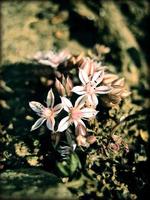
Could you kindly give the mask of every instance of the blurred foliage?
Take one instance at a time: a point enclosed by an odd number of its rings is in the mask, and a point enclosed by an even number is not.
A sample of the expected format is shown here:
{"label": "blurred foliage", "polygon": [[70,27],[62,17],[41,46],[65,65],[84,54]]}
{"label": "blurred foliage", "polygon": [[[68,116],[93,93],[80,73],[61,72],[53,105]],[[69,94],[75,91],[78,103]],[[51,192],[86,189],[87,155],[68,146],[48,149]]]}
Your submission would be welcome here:
{"label": "blurred foliage", "polygon": [[[49,1],[5,1],[1,4],[2,26],[2,56],[0,72],[0,113],[1,151],[1,163],[0,167],[2,171],[1,182],[2,198],[43,198],[62,199],[73,198],[72,194],[81,199],[147,199],[150,184],[149,173],[150,146],[149,139],[149,78],[148,63],[149,47],[148,43],[149,39],[148,25],[150,4],[146,0],[140,1],[90,1],[72,0],[67,2],[64,0],[57,1],[53,0]],[[54,147],[51,135],[47,129],[43,126],[38,130],[31,132],[29,131],[35,116],[29,108],[28,102],[32,100],[43,102],[50,87],[49,80],[52,80],[52,88],[55,77],[55,73],[51,68],[32,63],[28,60],[39,50],[58,49],[66,47],[73,53],[77,54],[83,51],[87,54],[90,54],[92,49],[96,43],[104,44],[110,48],[110,53],[105,55],[105,62],[109,65],[111,70],[125,77],[132,93],[131,97],[121,104],[119,109],[112,109],[108,110],[101,107],[99,108],[101,112],[98,116],[98,121],[94,120],[91,125],[94,134],[97,138],[97,143],[92,145],[87,149],[78,148],[75,154],[68,145],[63,146],[63,153],[66,157],[65,161],[62,157],[59,144]],[[74,71],[69,72],[74,78]],[[114,134],[117,140],[114,140]]]}
{"label": "blurred foliage", "polygon": [[61,182],[55,175],[51,174],[39,169],[27,168],[25,169],[11,170],[7,170],[1,174],[1,188],[2,194],[1,192],[1,197],[5,199],[16,198],[23,199],[27,199],[32,197],[34,199],[58,199],[73,198],[73,197],[69,191]]}

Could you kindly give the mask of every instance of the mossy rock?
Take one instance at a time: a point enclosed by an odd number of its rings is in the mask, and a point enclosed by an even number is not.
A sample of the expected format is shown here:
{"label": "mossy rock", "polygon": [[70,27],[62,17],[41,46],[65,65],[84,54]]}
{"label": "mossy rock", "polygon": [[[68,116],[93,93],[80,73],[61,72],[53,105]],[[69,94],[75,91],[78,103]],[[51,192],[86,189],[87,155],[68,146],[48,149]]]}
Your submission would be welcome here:
{"label": "mossy rock", "polygon": [[23,199],[68,199],[72,198],[72,194],[70,192],[61,182],[59,178],[52,174],[41,170],[40,169],[30,168],[25,168],[27,169],[8,170],[4,171],[1,175],[1,198],[4,199],[12,199],[16,198]]}

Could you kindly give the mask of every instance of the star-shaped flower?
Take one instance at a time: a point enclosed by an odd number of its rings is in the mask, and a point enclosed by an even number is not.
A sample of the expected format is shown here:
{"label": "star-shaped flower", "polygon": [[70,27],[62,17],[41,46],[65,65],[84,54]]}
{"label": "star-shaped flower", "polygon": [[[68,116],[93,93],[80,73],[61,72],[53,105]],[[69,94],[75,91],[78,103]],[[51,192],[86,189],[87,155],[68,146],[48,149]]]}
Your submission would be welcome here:
{"label": "star-shaped flower", "polygon": [[55,122],[55,118],[58,114],[59,113],[60,113],[62,109],[62,105],[61,103],[56,105],[55,107],[54,104],[54,95],[52,89],[48,92],[47,98],[47,102],[46,100],[47,106],[47,107],[44,106],[40,103],[35,101],[31,101],[29,104],[29,105],[33,111],[35,111],[38,116],[40,116],[40,117],[34,124],[31,129],[31,131],[32,131],[38,128],[46,121],[46,124],[49,130],[54,131]]}
{"label": "star-shaped flower", "polygon": [[85,70],[79,69],[79,78],[82,83],[82,86],[75,86],[72,90],[73,92],[78,94],[79,95],[86,96],[89,102],[90,103],[95,106],[99,103],[98,102],[97,94],[105,94],[110,93],[112,87],[104,85],[100,85],[104,77],[104,70],[100,70],[100,71],[94,73],[93,76],[89,77]]}
{"label": "star-shaped flower", "polygon": [[34,57],[34,61],[35,60],[41,64],[50,66],[54,68],[55,68],[60,64],[64,62],[70,58],[71,56],[71,55],[67,50],[63,50],[57,53],[55,53],[55,52],[51,50],[45,53],[41,52],[37,52]]}
{"label": "star-shaped flower", "polygon": [[85,126],[84,121],[83,123],[82,119],[86,120],[90,118],[95,117],[98,112],[98,111],[94,110],[96,109],[84,107],[86,99],[86,97],[79,97],[76,101],[74,107],[69,99],[65,97],[61,97],[63,106],[65,111],[68,112],[68,116],[67,116],[61,120],[58,126],[58,132],[62,132],[68,128],[73,122],[76,128],[78,124],[83,124],[81,125]]}

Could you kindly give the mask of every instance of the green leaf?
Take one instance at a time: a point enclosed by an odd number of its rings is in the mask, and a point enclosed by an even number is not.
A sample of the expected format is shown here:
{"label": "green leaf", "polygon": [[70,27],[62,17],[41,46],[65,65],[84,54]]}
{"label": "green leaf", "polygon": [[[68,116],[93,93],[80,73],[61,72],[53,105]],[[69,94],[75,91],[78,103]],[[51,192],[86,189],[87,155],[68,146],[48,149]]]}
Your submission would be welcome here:
{"label": "green leaf", "polygon": [[[59,171],[59,173],[62,175],[60,176],[68,177],[69,175],[69,171],[67,165],[67,164],[64,160],[63,162],[59,162],[57,163],[57,167]],[[65,165],[65,163],[66,163],[66,164]]]}
{"label": "green leaf", "polygon": [[70,167],[70,171],[71,175],[74,174],[74,173],[77,169],[78,168],[82,167],[81,166],[78,156],[74,153],[75,154],[71,154]]}

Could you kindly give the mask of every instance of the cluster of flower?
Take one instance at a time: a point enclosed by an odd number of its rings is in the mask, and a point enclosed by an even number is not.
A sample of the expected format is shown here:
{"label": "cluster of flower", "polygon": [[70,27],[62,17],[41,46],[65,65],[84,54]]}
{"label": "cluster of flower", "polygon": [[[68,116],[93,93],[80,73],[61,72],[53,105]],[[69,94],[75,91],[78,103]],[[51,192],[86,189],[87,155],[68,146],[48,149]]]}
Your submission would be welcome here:
{"label": "cluster of flower", "polygon": [[[99,102],[98,95],[106,106],[113,106],[119,103],[122,99],[126,97],[130,94],[125,87],[125,83],[124,78],[119,78],[118,76],[107,71],[107,68],[103,66],[101,62],[97,62],[89,57],[73,56],[68,51],[64,50],[56,54],[52,51],[50,51],[45,54],[39,52],[35,55],[34,59],[40,63],[48,65],[54,68],[56,68],[61,64],[68,61],[68,65],[71,61],[75,66],[78,66],[78,76],[82,85],[73,86],[73,81],[67,75],[66,79],[62,74],[62,82],[56,78],[55,85],[57,90],[60,95],[61,103],[54,106],[55,97],[52,89],[48,92],[47,99],[47,107],[43,106],[40,102],[33,101],[29,103],[30,107],[35,111],[40,118],[35,122],[31,129],[34,130],[41,126],[45,121],[48,129],[54,132],[62,132],[66,130],[70,125],[74,124],[77,144],[83,146],[87,146],[97,140],[94,136],[87,136],[86,127],[84,120],[89,120],[96,117],[98,112],[96,108]],[[59,122],[57,130],[55,128],[55,118],[59,115],[62,110],[66,111],[67,115]],[[74,106],[71,101],[71,96],[75,93],[80,96],[76,100]]]}

